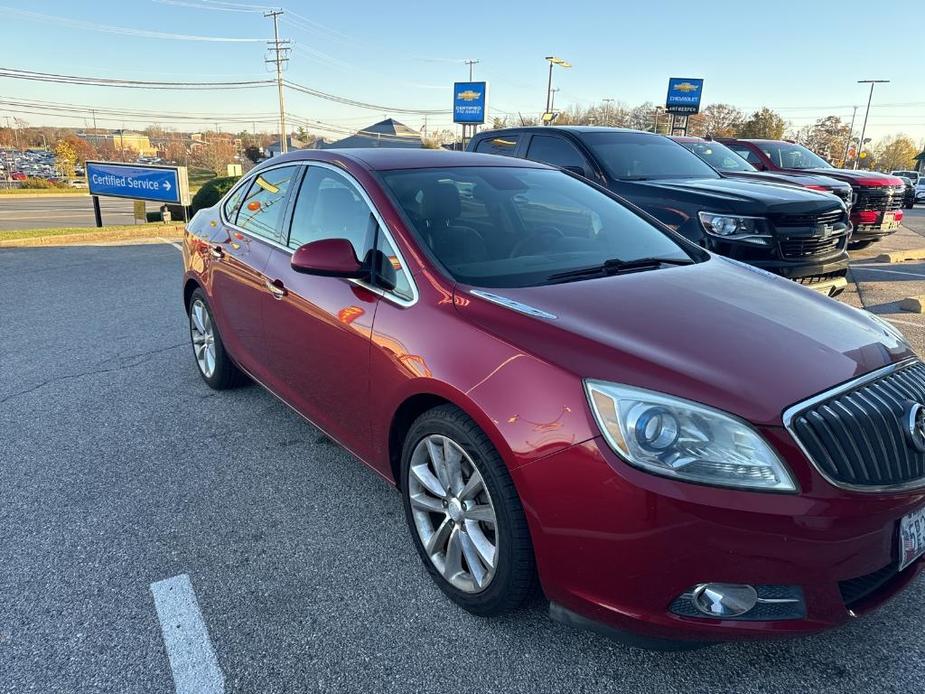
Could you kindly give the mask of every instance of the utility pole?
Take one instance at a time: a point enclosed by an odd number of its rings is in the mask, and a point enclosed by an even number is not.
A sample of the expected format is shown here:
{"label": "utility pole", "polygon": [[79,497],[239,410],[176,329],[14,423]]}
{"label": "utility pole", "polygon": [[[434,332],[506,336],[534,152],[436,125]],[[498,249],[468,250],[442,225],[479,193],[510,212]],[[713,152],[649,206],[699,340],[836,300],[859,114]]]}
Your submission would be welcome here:
{"label": "utility pole", "polygon": [[854,127],[858,106],[853,106],[853,112],[851,124],[849,130],[849,135],[846,142],[842,163],[842,167],[846,166],[848,153],[850,148],[851,141],[854,135]]}
{"label": "utility pole", "polygon": [[[468,66],[469,72],[469,82],[473,81],[474,74],[473,69],[474,65],[479,63],[480,61],[472,58],[468,58],[463,62]],[[462,133],[462,148],[465,149],[469,127],[466,123],[461,123]],[[473,123],[472,128],[472,134],[474,135],[477,128]]]}
{"label": "utility pole", "polygon": [[864,139],[866,133],[866,129],[873,92],[875,84],[882,83],[888,83],[890,80],[858,80],[858,83],[863,83],[870,84],[870,92],[862,128],[858,149],[858,154],[854,164],[854,169],[857,169],[863,150],[865,144]]}
{"label": "utility pole", "polygon": [[560,88],[554,88],[550,90],[551,92],[550,107],[550,111],[554,111],[555,103],[555,99],[556,93],[560,91]]}
{"label": "utility pole", "polygon": [[264,17],[272,17],[274,26],[274,39],[270,44],[275,57],[264,62],[275,64],[276,77],[278,89],[279,109],[279,120],[280,154],[288,152],[288,146],[286,134],[284,89],[282,76],[283,64],[288,61],[288,56],[290,49],[289,40],[280,40],[278,28],[278,18],[283,14],[283,10],[273,10],[264,13]]}
{"label": "utility pole", "polygon": [[97,125],[96,118],[95,109],[91,109],[93,124],[94,133],[96,133]]}
{"label": "utility pole", "polygon": [[468,64],[469,70],[469,82],[473,81],[473,66],[481,61],[469,58],[464,61],[467,66]]}

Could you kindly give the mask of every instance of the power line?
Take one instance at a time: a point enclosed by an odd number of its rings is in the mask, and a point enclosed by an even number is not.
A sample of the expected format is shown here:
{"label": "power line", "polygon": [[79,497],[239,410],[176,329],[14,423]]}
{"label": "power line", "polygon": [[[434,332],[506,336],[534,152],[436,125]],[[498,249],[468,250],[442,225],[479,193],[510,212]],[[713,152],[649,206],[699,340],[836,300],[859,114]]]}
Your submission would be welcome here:
{"label": "power line", "polygon": [[386,106],[364,102],[323,92],[288,80],[284,83],[292,89],[322,99],[350,106],[389,113],[399,113],[417,115],[447,115],[453,112],[447,109],[421,109],[405,108]]}
{"label": "power line", "polygon": [[197,90],[243,89],[267,86],[273,84],[274,80],[255,80],[216,82],[189,82],[132,80],[89,77],[31,71],[12,68],[0,68],[0,77],[33,81],[80,85],[85,86],[99,86],[144,89]]}

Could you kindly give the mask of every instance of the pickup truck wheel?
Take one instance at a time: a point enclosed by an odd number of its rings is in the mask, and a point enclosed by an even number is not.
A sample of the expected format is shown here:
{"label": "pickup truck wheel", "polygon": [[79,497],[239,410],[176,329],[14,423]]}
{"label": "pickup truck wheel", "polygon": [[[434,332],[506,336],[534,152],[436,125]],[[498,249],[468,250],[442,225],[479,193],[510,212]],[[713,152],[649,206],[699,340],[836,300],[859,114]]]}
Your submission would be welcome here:
{"label": "pickup truck wheel", "polygon": [[868,247],[875,242],[872,240],[866,240],[862,241],[848,242],[848,250],[860,250]]}
{"label": "pickup truck wheel", "polygon": [[426,568],[441,590],[456,603],[468,611],[481,616],[492,616],[517,608],[536,593],[536,570],[532,544],[522,505],[506,467],[486,435],[465,413],[451,405],[443,405],[424,413],[413,424],[405,440],[402,454],[400,484],[406,518],[414,543]]}

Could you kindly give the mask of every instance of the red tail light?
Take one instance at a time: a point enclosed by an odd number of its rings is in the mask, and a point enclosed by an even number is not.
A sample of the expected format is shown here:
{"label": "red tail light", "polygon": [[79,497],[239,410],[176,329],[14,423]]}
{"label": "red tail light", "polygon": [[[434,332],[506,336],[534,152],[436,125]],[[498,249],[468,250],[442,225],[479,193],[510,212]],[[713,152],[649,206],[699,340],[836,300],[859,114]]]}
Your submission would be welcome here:
{"label": "red tail light", "polygon": [[861,210],[851,214],[852,221],[857,224],[875,224],[878,220],[879,212],[874,210]]}
{"label": "red tail light", "polygon": [[894,220],[898,222],[903,220],[904,216],[904,212],[901,210],[897,210],[893,212],[894,218]]}

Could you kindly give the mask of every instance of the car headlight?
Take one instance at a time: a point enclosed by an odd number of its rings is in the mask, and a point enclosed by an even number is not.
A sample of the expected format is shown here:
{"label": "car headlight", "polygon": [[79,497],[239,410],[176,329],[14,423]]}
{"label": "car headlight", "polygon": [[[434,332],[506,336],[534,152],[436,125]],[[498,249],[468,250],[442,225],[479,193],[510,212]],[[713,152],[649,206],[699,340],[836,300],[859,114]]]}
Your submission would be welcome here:
{"label": "car headlight", "polygon": [[796,491],[796,484],[782,461],[756,431],[743,421],[723,412],[693,402],[646,390],[594,380],[585,380],[585,386],[592,412],[609,445],[629,463],[653,473],[686,481],[720,486],[779,491]]}
{"label": "car headlight", "polygon": [[762,218],[707,212],[702,211],[697,214],[703,227],[709,234],[734,240],[739,240],[762,245],[770,244],[770,235],[766,233]]}

